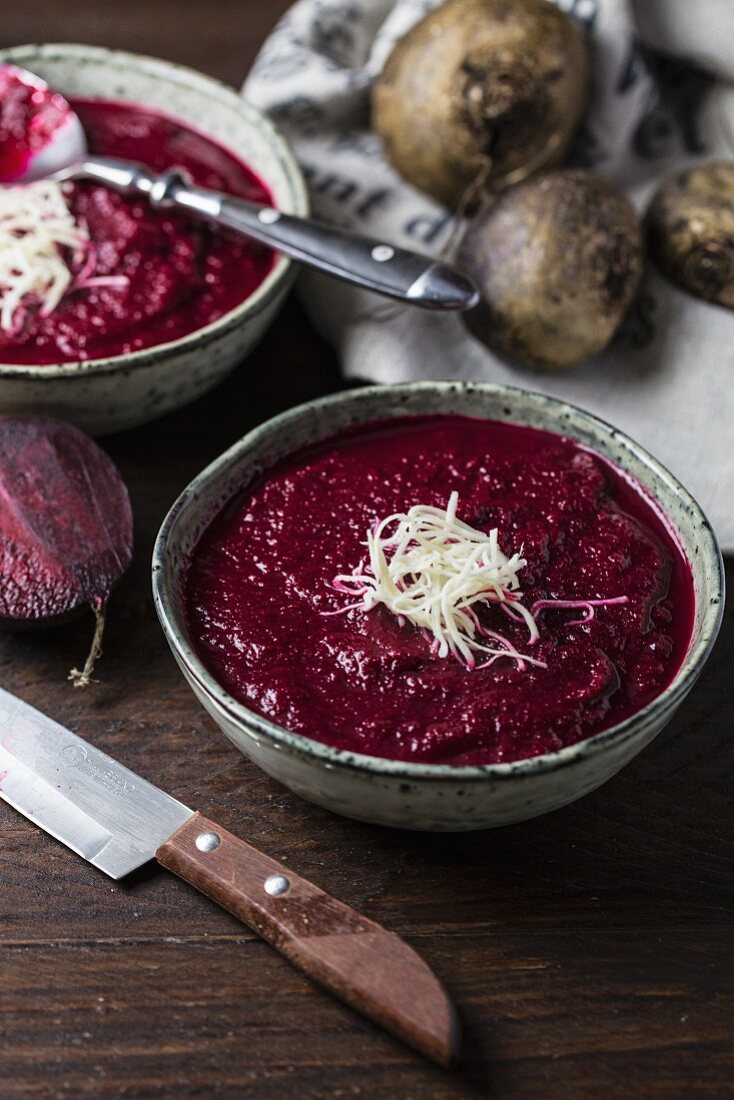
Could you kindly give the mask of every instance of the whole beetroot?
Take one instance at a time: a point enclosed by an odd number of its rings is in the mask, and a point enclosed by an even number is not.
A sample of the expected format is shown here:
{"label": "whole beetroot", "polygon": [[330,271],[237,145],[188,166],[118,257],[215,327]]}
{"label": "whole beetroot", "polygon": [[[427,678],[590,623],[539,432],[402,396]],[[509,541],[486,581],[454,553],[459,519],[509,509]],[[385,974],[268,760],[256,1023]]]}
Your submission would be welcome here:
{"label": "whole beetroot", "polygon": [[647,213],[646,224],[650,254],[661,269],[671,280],[695,296],[734,309],[734,163],[718,162],[685,171],[666,180],[654,196]]}
{"label": "whole beetroot", "polygon": [[128,567],[132,556],[132,516],[127,490],[114,464],[98,445],[71,424],[48,418],[16,416],[0,419],[0,625],[18,627],[54,624],[87,605],[93,609],[97,622],[91,653],[82,671],[72,670],[71,678],[78,687],[89,684],[95,657],[100,655],[104,613],[109,593]]}
{"label": "whole beetroot", "polygon": [[585,41],[575,22],[550,0],[449,0],[416,24],[395,46],[373,88],[372,121],[390,163],[411,184],[452,208],[483,191],[494,191],[525,179],[534,171],[560,163],[570,144],[585,104],[588,82],[588,65]]}
{"label": "whole beetroot", "polygon": [[643,267],[642,241],[638,217],[623,194],[607,182],[581,170],[559,170],[538,175],[499,195],[468,223],[459,251],[459,263],[475,281],[481,293],[481,304],[463,317],[470,331],[494,352],[522,364],[548,370],[568,369],[602,350],[610,341],[630,305],[638,287]]}

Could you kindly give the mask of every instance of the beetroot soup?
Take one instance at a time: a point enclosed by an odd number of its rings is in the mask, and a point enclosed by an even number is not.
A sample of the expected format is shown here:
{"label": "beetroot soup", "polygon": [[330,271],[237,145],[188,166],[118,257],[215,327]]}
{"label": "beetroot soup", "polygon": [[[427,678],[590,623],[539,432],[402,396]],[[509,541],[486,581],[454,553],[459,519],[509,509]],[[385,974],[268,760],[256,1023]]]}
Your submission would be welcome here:
{"label": "beetroot soup", "polygon": [[[83,237],[80,249],[73,245],[63,250],[75,276],[59,301],[49,311],[24,302],[0,328],[0,362],[33,365],[68,362],[125,354],[177,339],[217,320],[241,303],[258,287],[273,266],[273,251],[246,238],[174,209],[154,209],[144,196],[123,195],[101,185],[77,181],[65,186],[55,205],[66,203],[75,231]],[[91,152],[139,161],[157,172],[179,166],[198,184],[257,202],[271,203],[269,189],[248,166],[218,144],[180,121],[148,108],[119,102],[70,100],[85,129]],[[58,210],[40,210],[48,224],[59,224]],[[63,226],[56,239],[64,240]]]}
{"label": "beetroot soup", "polygon": [[286,458],[216,515],[196,547],[184,581],[188,629],[201,660],[233,697],[285,728],[342,749],[396,760],[460,765],[506,762],[549,752],[596,734],[643,708],[671,682],[684,656],[692,630],[693,594],[691,572],[667,525],[641,489],[599,455],[560,435],[504,423],[448,415],[404,418],[367,424]]}
{"label": "beetroot soup", "polygon": [[66,101],[42,82],[30,77],[28,73],[8,64],[0,64],[0,178],[9,181],[20,178],[27,171],[32,158],[69,119],[70,113]]}

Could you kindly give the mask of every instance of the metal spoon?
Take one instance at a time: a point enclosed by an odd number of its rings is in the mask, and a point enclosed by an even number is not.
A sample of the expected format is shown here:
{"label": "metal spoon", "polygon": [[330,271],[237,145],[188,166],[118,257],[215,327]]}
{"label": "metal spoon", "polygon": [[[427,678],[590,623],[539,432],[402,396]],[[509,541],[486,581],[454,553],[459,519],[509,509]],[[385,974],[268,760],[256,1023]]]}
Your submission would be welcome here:
{"label": "metal spoon", "polygon": [[185,174],[175,169],[158,175],[137,162],[89,154],[82,124],[70,105],[44,82],[26,70],[13,66],[13,75],[35,88],[41,105],[44,92],[63,108],[63,119],[41,147],[29,150],[23,173],[7,177],[0,162],[0,184],[16,184],[45,178],[60,181],[85,178],[120,191],[144,193],[154,207],[179,207],[230,228],[328,274],[380,294],[416,306],[436,310],[467,310],[478,303],[478,291],[470,279],[457,269],[425,255],[402,249],[380,240],[360,236],[311,220],[288,215],[273,207],[256,204],[193,185]]}

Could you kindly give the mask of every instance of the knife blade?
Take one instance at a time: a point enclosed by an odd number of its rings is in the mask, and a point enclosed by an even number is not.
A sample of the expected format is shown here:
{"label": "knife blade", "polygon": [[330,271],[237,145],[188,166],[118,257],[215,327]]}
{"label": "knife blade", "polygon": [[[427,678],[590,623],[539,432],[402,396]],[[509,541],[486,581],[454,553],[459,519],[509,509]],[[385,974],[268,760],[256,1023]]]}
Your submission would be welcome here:
{"label": "knife blade", "polygon": [[449,1065],[458,1054],[459,1028],[454,1008],[442,984],[423,960],[404,941],[129,770],[91,744],[0,687],[0,798],[113,879],[119,879],[153,859],[236,915],[321,986],[440,1065]]}

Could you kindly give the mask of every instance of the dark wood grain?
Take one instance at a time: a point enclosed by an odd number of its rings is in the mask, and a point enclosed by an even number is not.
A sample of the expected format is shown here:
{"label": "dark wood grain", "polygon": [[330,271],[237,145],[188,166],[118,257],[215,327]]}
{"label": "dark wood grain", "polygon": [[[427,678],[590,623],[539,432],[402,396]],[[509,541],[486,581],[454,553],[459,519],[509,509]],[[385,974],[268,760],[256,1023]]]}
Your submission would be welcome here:
{"label": "dark wood grain", "polygon": [[[731,1097],[734,1077],[734,830],[732,818],[734,755],[734,616],[729,609],[721,640],[701,681],[667,730],[618,777],[575,805],[533,822],[488,833],[438,837],[405,834],[344,820],[299,800],[242,759],[199,708],[166,649],[150,598],[149,561],[154,534],[173,498],[195,473],[252,425],[292,404],[340,387],[335,361],[293,301],[250,360],[213,394],[159,423],[103,441],[130,487],[137,526],[133,569],[112,597],[100,681],[86,696],[70,688],[65,674],[86,653],[92,619],[43,634],[0,637],[0,683],[412,944],[451,990],[464,1024],[464,1062],[452,1072],[431,1065],[307,981],[236,919],[164,871],[151,867],[114,884],[0,802],[0,1096],[102,1099],[119,1097],[390,1098],[612,1098]],[[234,0],[29,0],[3,9],[4,40],[74,39],[142,50],[189,63],[237,84],[285,2]]]}
{"label": "dark wood grain", "polygon": [[[439,981],[415,951],[394,935],[197,812],[155,852],[157,861],[243,921],[317,983],[439,1065],[448,1066],[456,1060],[459,1043],[459,1027],[454,1008]],[[284,892],[272,896],[265,888],[269,880],[282,881]],[[215,838],[218,847],[199,851],[197,838]]]}
{"label": "dark wood grain", "polygon": [[241,84],[262,41],[289,4],[287,0],[129,0],[23,0],[22,4],[10,4],[7,0],[2,6],[2,45],[7,46],[33,42],[80,42],[153,55],[197,68],[236,86]]}

